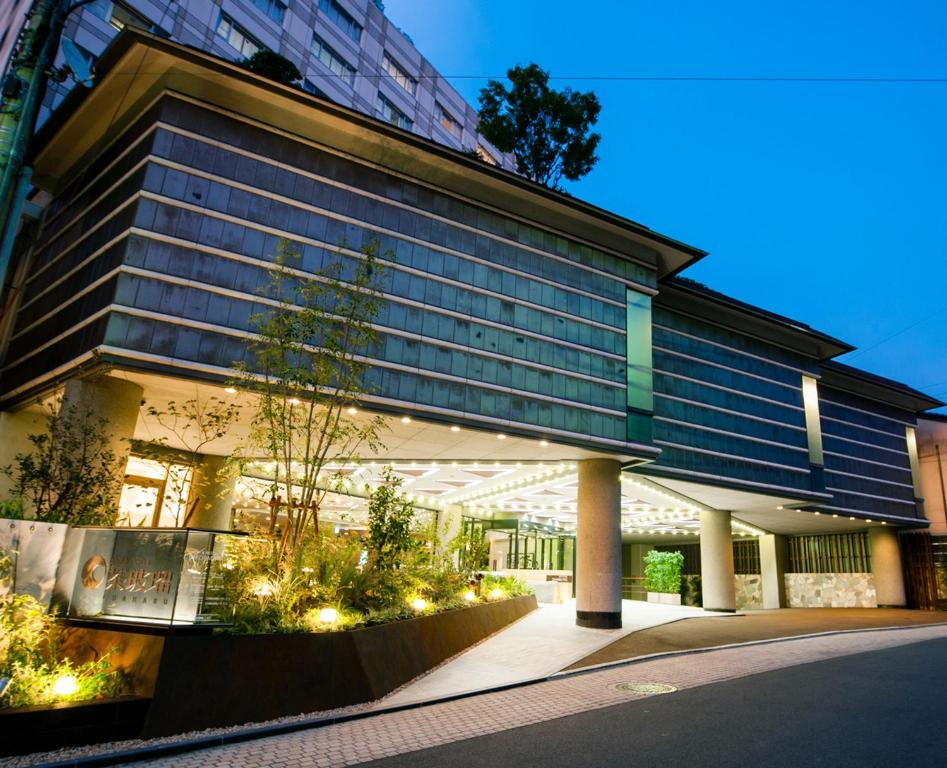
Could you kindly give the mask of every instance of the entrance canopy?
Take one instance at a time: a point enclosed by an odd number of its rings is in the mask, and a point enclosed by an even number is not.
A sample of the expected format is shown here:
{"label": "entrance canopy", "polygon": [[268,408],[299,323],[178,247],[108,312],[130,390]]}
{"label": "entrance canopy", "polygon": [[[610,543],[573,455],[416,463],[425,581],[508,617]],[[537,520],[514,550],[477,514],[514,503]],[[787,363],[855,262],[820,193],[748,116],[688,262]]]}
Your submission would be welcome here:
{"label": "entrance canopy", "polygon": [[[619,459],[636,470],[621,472],[621,531],[625,541],[660,542],[698,538],[703,510],[730,510],[734,536],[755,536],[769,532],[785,534],[847,532],[882,523],[796,510],[807,502],[787,495],[778,497],[673,478],[650,476],[640,458],[610,454],[546,439],[527,438],[505,433],[501,423],[494,432],[465,425],[461,413],[456,424],[394,413],[385,417],[384,448],[374,453],[365,453],[357,463],[327,465],[326,475],[342,475],[344,483],[326,498],[321,514],[324,520],[346,527],[362,527],[367,519],[367,498],[389,465],[418,510],[433,513],[445,511],[479,519],[517,519],[563,533],[577,530],[578,461],[601,458]],[[241,414],[225,436],[208,445],[205,452],[227,457],[247,445],[252,407],[250,396],[223,385],[180,380],[148,373],[113,371],[111,375],[135,381],[144,388],[144,403],[135,429],[136,440],[184,449],[178,437],[147,412],[151,406],[160,411],[171,401],[220,399],[242,405]],[[265,459],[249,462],[236,490],[235,507],[250,512],[267,510],[273,469]],[[367,411],[353,414],[355,418],[376,416]]]}

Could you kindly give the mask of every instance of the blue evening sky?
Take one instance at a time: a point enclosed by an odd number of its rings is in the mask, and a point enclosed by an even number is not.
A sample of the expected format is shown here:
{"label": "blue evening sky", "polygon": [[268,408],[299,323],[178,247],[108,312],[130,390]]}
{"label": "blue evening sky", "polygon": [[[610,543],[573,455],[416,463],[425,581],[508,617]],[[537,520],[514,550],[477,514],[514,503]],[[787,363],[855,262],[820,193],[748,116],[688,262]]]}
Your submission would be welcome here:
{"label": "blue evening sky", "polygon": [[[614,82],[563,78],[552,85],[596,91],[602,103],[600,161],[591,174],[567,187],[572,194],[710,252],[707,258],[684,274],[727,294],[789,316],[865,349],[839,359],[947,398],[947,117],[947,84],[911,84]],[[797,0],[793,3],[678,0],[674,2],[541,0],[384,0],[388,17],[411,36],[418,48],[474,106],[486,77],[502,77],[511,65],[534,61],[557,77],[598,76],[843,77],[947,78],[947,3],[933,1]]]}

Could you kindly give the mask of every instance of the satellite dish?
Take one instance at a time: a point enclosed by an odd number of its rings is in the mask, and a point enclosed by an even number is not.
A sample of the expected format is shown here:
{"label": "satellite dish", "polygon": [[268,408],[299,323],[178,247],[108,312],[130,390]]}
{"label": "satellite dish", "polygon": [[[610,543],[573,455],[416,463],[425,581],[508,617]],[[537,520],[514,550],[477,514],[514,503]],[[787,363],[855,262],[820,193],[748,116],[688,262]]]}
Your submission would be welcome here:
{"label": "satellite dish", "polygon": [[72,40],[65,38],[62,41],[62,50],[67,63],[71,70],[76,81],[80,84],[87,86],[93,85],[93,75],[91,69],[92,62],[87,59],[87,57]]}

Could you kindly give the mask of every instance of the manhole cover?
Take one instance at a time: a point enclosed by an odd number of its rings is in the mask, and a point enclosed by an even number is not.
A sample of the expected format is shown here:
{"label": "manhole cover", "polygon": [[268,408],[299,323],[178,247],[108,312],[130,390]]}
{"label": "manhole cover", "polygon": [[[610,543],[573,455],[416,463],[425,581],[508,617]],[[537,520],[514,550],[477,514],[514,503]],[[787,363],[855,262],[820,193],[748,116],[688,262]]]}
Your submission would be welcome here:
{"label": "manhole cover", "polygon": [[668,684],[647,682],[628,682],[615,685],[618,690],[641,695],[650,695],[665,694],[675,692],[677,688]]}

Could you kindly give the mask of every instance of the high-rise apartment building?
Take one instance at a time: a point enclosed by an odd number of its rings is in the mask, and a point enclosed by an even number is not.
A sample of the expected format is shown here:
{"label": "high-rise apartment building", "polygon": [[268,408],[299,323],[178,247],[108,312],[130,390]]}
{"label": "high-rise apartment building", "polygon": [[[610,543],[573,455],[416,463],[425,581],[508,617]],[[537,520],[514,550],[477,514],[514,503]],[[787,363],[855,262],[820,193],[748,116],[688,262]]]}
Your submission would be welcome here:
{"label": "high-rise apartment building", "polygon": [[[392,123],[397,126],[451,147],[476,152],[484,161],[514,171],[514,158],[499,151],[477,133],[478,114],[418,50],[409,37],[385,16],[379,0],[131,0],[94,0],[70,13],[63,35],[92,66],[121,28],[131,24],[229,60],[245,59],[260,49],[271,49],[292,61],[303,75],[301,86],[306,91]],[[27,0],[0,0],[0,59],[5,65],[31,3]],[[62,83],[50,83],[40,118],[42,122],[75,85],[74,77]],[[66,62],[61,50],[57,64]]]}

